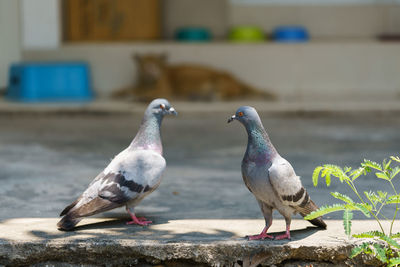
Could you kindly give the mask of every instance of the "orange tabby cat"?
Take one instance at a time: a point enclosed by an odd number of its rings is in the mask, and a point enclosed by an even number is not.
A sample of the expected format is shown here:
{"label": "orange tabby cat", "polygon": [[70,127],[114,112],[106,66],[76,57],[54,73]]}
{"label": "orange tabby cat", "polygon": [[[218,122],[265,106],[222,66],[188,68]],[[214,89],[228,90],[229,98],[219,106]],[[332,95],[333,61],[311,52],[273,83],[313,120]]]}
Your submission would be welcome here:
{"label": "orange tabby cat", "polygon": [[165,55],[155,54],[147,54],[145,55],[135,55],[134,58],[137,64],[138,78],[136,86],[132,89],[126,89],[115,93],[114,97],[126,97],[133,95],[135,100],[144,101],[149,101],[155,98],[163,98],[183,100],[228,100],[249,98],[273,100],[275,95],[267,92],[257,90],[243,83],[228,73],[216,70],[209,67],[191,64],[169,65]]}

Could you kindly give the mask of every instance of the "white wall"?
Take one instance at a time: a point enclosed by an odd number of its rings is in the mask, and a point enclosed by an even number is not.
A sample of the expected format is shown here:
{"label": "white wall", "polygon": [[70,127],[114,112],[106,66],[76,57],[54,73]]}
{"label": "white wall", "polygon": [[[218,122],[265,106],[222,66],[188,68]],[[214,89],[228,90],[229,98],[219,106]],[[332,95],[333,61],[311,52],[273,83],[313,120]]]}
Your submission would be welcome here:
{"label": "white wall", "polygon": [[61,42],[61,33],[60,4],[60,0],[21,0],[21,16],[23,40],[23,48],[28,49],[40,49],[57,48]]}
{"label": "white wall", "polygon": [[19,8],[19,1],[11,0],[0,0],[0,88],[6,87],[7,83],[8,71],[9,64],[16,61],[19,61],[21,57],[20,38]]}
{"label": "white wall", "polygon": [[376,100],[399,99],[400,95],[400,44],[371,42],[314,42],[302,44],[237,44],[223,43],[201,44],[153,43],[121,44],[92,44],[70,45],[64,46],[57,51],[24,51],[24,58],[31,60],[69,60],[80,59],[88,61],[92,68],[94,87],[100,96],[107,96],[114,90],[133,85],[136,77],[136,67],[132,59],[132,53],[156,53],[167,52],[170,63],[191,63],[200,64],[228,71],[243,81],[260,89],[269,90],[275,93],[283,100],[323,100],[327,101],[344,99],[357,100]]}

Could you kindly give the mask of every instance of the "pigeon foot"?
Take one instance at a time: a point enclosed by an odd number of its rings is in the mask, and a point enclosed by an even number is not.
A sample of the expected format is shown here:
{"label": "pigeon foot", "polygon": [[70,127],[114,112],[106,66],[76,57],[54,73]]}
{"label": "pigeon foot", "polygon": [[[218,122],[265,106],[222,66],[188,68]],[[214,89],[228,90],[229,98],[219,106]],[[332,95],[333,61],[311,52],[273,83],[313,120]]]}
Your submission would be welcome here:
{"label": "pigeon foot", "polygon": [[263,240],[267,238],[268,239],[274,239],[274,237],[265,233],[262,233],[258,235],[247,236],[248,240]]}
{"label": "pigeon foot", "polygon": [[145,219],[147,218],[141,217],[137,218],[136,216],[134,217],[132,217],[132,221],[128,221],[126,224],[128,225],[135,224],[143,226],[146,226],[152,223],[152,221]]}
{"label": "pigeon foot", "polygon": [[279,235],[274,238],[274,240],[281,240],[286,239],[291,240],[291,238],[290,233],[284,233],[286,234]]}
{"label": "pigeon foot", "polygon": [[152,221],[148,220],[144,217],[136,217],[136,215],[128,210],[127,210],[130,215],[132,219],[132,221],[128,221],[126,224],[128,225],[135,224],[143,226],[146,226],[152,223]]}

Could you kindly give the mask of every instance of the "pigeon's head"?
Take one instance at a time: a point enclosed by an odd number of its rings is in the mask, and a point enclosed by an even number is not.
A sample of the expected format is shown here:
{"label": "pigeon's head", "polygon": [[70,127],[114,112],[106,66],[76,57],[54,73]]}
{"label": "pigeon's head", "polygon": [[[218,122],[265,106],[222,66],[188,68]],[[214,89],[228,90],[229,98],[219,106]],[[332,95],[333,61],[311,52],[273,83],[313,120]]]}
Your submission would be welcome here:
{"label": "pigeon's head", "polygon": [[168,100],[160,98],[153,100],[149,105],[147,109],[147,112],[157,115],[161,115],[162,116],[168,114],[170,114],[177,115],[177,114],[176,110],[172,107]]}
{"label": "pigeon's head", "polygon": [[246,126],[253,122],[259,122],[260,120],[259,116],[257,112],[253,107],[247,106],[242,106],[240,107],[239,107],[234,115],[233,115],[228,119],[228,123],[232,122],[233,120],[237,120]]}

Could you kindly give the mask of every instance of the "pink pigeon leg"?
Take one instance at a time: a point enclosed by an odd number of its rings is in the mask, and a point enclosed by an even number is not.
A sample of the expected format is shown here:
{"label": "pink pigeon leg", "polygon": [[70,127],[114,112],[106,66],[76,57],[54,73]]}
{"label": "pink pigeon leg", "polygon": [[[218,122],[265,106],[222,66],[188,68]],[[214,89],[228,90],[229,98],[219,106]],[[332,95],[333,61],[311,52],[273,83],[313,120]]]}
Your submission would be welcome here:
{"label": "pink pigeon leg", "polygon": [[260,239],[262,240],[266,238],[270,239],[274,239],[274,237],[270,235],[267,234],[267,232],[269,228],[269,226],[265,226],[261,233],[258,235],[256,235],[248,236],[249,241],[250,240],[260,240]]}
{"label": "pink pigeon leg", "polygon": [[127,225],[136,224],[143,226],[146,226],[152,223],[152,221],[147,221],[146,218],[143,217],[137,218],[135,214],[133,213],[128,209],[127,210],[127,211],[131,217],[132,219],[132,221],[129,221],[126,223]]}
{"label": "pink pigeon leg", "polygon": [[290,232],[290,224],[287,224],[286,227],[286,233],[281,235],[276,236],[275,239],[276,240],[289,239],[289,240],[291,239]]}

